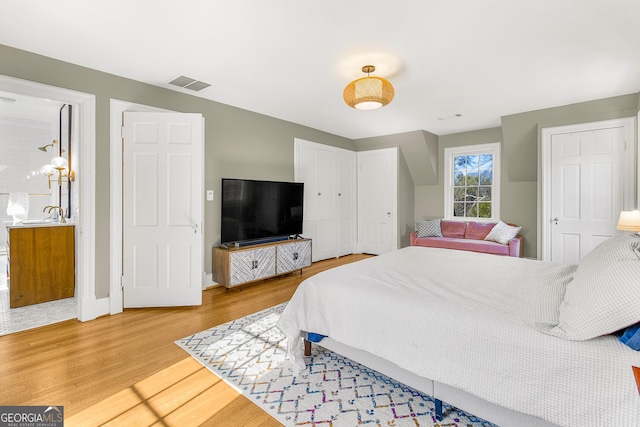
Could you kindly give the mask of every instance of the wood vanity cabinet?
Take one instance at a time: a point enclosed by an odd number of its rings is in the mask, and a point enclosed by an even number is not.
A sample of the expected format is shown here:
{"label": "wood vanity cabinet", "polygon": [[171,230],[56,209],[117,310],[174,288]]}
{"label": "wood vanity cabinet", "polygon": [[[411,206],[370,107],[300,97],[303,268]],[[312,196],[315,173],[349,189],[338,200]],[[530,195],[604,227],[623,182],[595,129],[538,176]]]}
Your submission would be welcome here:
{"label": "wood vanity cabinet", "polygon": [[75,260],[74,225],[56,225],[31,227],[27,226],[16,226],[7,228],[7,247],[10,296],[10,308],[14,308],[66,298],[73,297],[75,292]]}

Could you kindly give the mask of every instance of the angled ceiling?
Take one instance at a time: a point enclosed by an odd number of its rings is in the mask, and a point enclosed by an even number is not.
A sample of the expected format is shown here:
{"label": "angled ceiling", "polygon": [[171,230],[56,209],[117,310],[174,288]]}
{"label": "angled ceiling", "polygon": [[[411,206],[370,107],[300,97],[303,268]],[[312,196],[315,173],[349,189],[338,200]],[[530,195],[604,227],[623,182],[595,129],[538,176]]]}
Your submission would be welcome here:
{"label": "angled ceiling", "polygon": [[[164,0],[127,1],[33,0],[3,4],[0,19],[0,43],[84,66],[246,109],[354,139],[422,130],[440,135],[499,126],[501,116],[640,91],[640,3],[636,0],[465,0],[327,0],[320,2],[293,0],[183,0],[175,3]],[[360,111],[349,108],[342,100],[342,91],[348,82],[362,76],[361,66],[375,64],[376,74],[391,80],[397,93],[391,105],[375,111]],[[170,81],[182,75],[212,85],[199,91],[169,85]]]}

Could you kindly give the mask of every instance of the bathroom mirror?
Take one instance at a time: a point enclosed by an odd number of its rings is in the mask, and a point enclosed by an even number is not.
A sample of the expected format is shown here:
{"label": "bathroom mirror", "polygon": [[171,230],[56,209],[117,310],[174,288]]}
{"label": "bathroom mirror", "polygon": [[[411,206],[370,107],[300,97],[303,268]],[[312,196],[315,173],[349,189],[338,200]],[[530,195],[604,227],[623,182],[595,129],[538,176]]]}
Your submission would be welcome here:
{"label": "bathroom mirror", "polygon": [[[69,166],[69,170],[71,170],[72,160],[72,146],[71,142],[72,136],[72,106],[65,103],[60,110],[59,119],[59,133],[58,156],[65,158]],[[67,179],[62,181],[62,185],[58,189],[58,206],[62,207],[67,218],[71,218],[72,214],[72,179]]]}

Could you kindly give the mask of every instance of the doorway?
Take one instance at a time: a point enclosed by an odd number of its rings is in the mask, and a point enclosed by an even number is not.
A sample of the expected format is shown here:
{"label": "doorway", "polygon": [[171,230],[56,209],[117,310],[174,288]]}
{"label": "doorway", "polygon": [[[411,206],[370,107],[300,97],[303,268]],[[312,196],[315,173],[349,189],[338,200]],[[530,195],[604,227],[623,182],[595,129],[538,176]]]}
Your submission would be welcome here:
{"label": "doorway", "polygon": [[[124,269],[123,252],[123,194],[123,119],[126,112],[155,113],[177,113],[165,109],[113,99],[110,100],[110,118],[111,134],[110,155],[111,159],[110,166],[111,183],[110,188],[110,217],[111,277],[109,299],[109,314],[115,314],[123,311],[123,273]],[[202,267],[198,267],[201,271],[195,273],[201,276],[201,286],[211,280],[206,277]],[[204,238],[200,238],[202,247],[198,250],[201,255],[201,266],[204,266]],[[198,232],[203,233],[203,227],[201,223]],[[204,184],[203,180],[199,177],[200,185]]]}
{"label": "doorway", "polygon": [[[77,202],[73,213],[78,214],[78,219],[75,224],[76,234],[75,244],[76,260],[76,274],[75,287],[76,301],[75,308],[71,310],[80,321],[92,320],[101,314],[96,302],[95,293],[95,262],[94,257],[95,225],[95,199],[94,195],[95,181],[94,171],[95,155],[95,96],[79,92],[6,76],[0,74],[0,91],[14,94],[18,96],[27,96],[39,99],[47,99],[61,104],[73,106],[74,114],[74,121],[75,141],[70,148],[74,153],[71,167],[81,179],[75,185],[76,198]],[[2,272],[6,276],[6,265]],[[45,148],[46,144],[35,148]],[[76,142],[83,141],[81,146]]]}

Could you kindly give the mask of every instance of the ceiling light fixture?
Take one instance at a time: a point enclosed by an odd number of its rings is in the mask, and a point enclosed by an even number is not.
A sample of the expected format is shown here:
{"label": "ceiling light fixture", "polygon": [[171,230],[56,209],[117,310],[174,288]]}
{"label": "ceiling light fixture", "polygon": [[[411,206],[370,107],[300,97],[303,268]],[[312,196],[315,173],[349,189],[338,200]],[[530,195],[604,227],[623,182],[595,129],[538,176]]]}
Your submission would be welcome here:
{"label": "ceiling light fixture", "polygon": [[393,100],[395,93],[393,86],[389,81],[383,78],[369,75],[376,70],[374,65],[367,65],[362,68],[362,72],[367,73],[367,77],[362,78],[355,80],[348,84],[344,90],[343,95],[344,100],[350,107],[362,110],[370,110],[379,108],[388,104]]}

